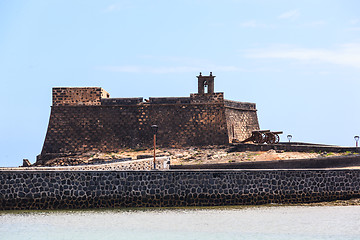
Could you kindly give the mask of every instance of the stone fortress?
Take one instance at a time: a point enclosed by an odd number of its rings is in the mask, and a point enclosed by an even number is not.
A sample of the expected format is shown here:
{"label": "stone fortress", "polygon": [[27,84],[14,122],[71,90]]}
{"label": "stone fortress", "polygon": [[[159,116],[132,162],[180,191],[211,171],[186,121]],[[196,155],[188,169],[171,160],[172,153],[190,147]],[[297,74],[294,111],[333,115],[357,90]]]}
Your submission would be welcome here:
{"label": "stone fortress", "polygon": [[210,71],[210,76],[204,76],[200,73],[198,77],[198,93],[190,94],[190,97],[151,97],[145,100],[141,97],[137,98],[110,98],[110,94],[100,87],[55,87],[52,91],[52,105],[49,123],[43,147],[41,154],[37,158],[37,164],[41,164],[55,157],[90,151],[100,151],[104,152],[117,151],[122,148],[149,147],[152,143],[152,136],[151,125],[158,125],[157,144],[164,147],[201,146],[210,145],[221,145],[243,140],[249,137],[253,130],[259,130],[256,106],[254,103],[237,102],[224,99],[224,92],[214,92],[214,77]]}
{"label": "stone fortress", "polygon": [[[74,209],[83,208],[208,206],[285,203],[306,203],[360,198],[360,169],[352,168],[360,165],[360,154],[351,154],[337,157],[265,162],[230,162],[223,164],[198,164],[191,167],[184,165],[171,166],[166,156],[156,158],[156,171],[150,159],[142,159],[103,163],[96,165],[85,165],[52,167],[36,166],[17,168],[0,168],[0,210],[31,209]],[[81,88],[53,88],[53,104],[43,149],[37,160],[39,165],[57,157],[69,158],[78,153],[87,153],[92,151],[111,152],[124,148],[151,147],[153,135],[151,125],[159,125],[158,144],[162,146],[178,147],[226,144],[241,141],[250,136],[253,130],[259,129],[255,104],[230,101],[224,99],[224,93],[214,93],[214,77],[210,72],[209,76],[198,75],[198,93],[179,98],[150,98],[144,102],[143,98],[110,98],[109,94],[99,87]],[[232,151],[266,151],[270,149],[274,151],[295,151],[346,152],[359,153],[359,147],[355,148],[296,143],[282,144],[246,144],[242,143],[231,146]]]}

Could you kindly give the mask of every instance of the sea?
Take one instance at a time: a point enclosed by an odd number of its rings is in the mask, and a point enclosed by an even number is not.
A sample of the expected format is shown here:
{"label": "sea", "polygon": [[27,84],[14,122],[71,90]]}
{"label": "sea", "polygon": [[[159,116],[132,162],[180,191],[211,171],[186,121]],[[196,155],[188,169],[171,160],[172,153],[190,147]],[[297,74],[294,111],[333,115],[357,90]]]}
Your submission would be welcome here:
{"label": "sea", "polygon": [[249,206],[202,208],[157,208],[117,209],[85,210],[30,211],[0,211],[0,240],[15,240],[34,239],[38,240],[77,239],[95,240],[104,239],[124,239],[128,240],[147,239],[165,240],[176,239],[213,240],[211,239],[282,240],[297,239],[301,240],[312,239],[320,240],[325,239],[360,240],[360,206],[280,206]]}

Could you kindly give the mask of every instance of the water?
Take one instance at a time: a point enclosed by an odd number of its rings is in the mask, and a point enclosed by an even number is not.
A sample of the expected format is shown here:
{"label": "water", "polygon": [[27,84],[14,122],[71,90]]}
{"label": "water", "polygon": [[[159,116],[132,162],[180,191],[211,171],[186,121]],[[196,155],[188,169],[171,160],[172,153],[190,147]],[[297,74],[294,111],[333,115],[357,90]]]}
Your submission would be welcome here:
{"label": "water", "polygon": [[245,239],[249,240],[258,239],[266,240],[271,239],[281,240],[286,239],[340,239],[344,240],[351,239],[360,239],[360,206],[311,206],[263,207],[251,207],[183,209],[141,209],[133,210],[123,209],[60,211],[34,211],[20,212],[16,211],[6,212],[0,212],[0,239],[22,239],[88,239],[125,239],[129,240],[138,239],[194,239],[198,240],[227,239]]}

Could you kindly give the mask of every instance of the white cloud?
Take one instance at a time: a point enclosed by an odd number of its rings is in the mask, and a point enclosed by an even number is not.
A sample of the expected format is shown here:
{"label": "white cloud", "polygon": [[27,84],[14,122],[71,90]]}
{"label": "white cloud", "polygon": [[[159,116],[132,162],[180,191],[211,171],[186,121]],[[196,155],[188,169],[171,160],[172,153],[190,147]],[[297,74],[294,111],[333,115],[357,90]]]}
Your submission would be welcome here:
{"label": "white cloud", "polygon": [[300,16],[300,14],[298,10],[290,10],[292,11],[288,11],[279,15],[278,18],[281,19],[294,19]]}
{"label": "white cloud", "polygon": [[234,66],[215,66],[217,65],[209,66],[199,66],[195,67],[191,66],[185,66],[163,67],[155,67],[143,66],[129,65],[125,65],[123,66],[108,66],[98,67],[97,69],[106,71],[115,72],[139,73],[165,74],[170,73],[175,73],[196,72],[201,71],[205,69],[209,69],[211,71],[222,71],[226,72],[233,71],[241,71],[243,70]]}
{"label": "white cloud", "polygon": [[255,20],[248,20],[250,21],[246,21],[241,23],[240,24],[241,27],[250,28],[274,28],[274,25],[261,23]]}
{"label": "white cloud", "polygon": [[288,59],[298,60],[303,62],[310,63],[328,63],[353,67],[360,68],[360,44],[355,43],[353,44],[345,44],[340,46],[336,49],[317,49],[303,48],[284,46],[273,47],[268,49],[253,49],[246,52],[245,56],[249,58]]}
{"label": "white cloud", "polygon": [[241,26],[244,27],[254,27],[252,28],[259,27],[263,27],[267,26],[265,24],[261,24],[254,20],[249,20],[251,21],[248,21],[241,23]]}
{"label": "white cloud", "polygon": [[352,27],[350,28],[345,29],[348,31],[360,31],[360,27]]}
{"label": "white cloud", "polygon": [[359,22],[360,24],[360,19],[351,19],[349,22],[352,26],[346,29],[348,31],[360,31]]}
{"label": "white cloud", "polygon": [[318,20],[320,21],[316,21],[305,24],[303,25],[313,27],[322,26],[326,24],[326,22],[322,20]]}
{"label": "white cloud", "polygon": [[109,66],[102,66],[95,68],[103,71],[115,72],[142,73],[161,74],[176,73],[198,72],[201,71],[205,72],[208,71],[221,71],[225,72],[242,71],[247,71],[244,69],[236,66],[228,65],[219,65],[212,63],[206,59],[174,56],[143,55],[138,58],[150,63],[147,66],[146,63],[142,65],[131,65]]}
{"label": "white cloud", "polygon": [[212,65],[207,59],[203,58],[192,58],[186,57],[172,56],[168,56],[148,55],[140,55],[142,56],[138,56],[142,59],[151,60],[152,62],[156,61],[161,62],[165,62],[170,63],[168,62],[173,62],[173,65],[196,65],[194,66],[203,65]]}
{"label": "white cloud", "polygon": [[118,5],[116,4],[111,4],[113,5],[109,5],[105,10],[106,12],[110,12],[115,10],[118,9]]}
{"label": "white cloud", "polygon": [[350,19],[350,24],[354,25],[360,22],[360,19],[352,19],[351,21]]}
{"label": "white cloud", "polygon": [[130,7],[130,3],[128,2],[121,2],[123,3],[112,4],[106,7],[104,11],[105,12],[112,12],[117,11]]}

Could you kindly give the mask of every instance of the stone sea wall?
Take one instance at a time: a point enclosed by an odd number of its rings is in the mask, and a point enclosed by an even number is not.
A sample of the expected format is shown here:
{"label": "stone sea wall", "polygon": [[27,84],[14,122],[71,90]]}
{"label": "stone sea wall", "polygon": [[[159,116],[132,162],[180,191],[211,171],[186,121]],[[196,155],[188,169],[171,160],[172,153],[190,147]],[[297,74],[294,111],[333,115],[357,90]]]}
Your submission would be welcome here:
{"label": "stone sea wall", "polygon": [[286,203],[299,203],[325,201],[341,199],[347,199],[360,196],[360,170],[206,170],[198,171],[194,170],[162,171],[21,171],[1,170],[0,175],[0,209],[4,210],[15,209],[61,209],[119,207],[162,207],[185,206],[209,206],[251,204]]}

